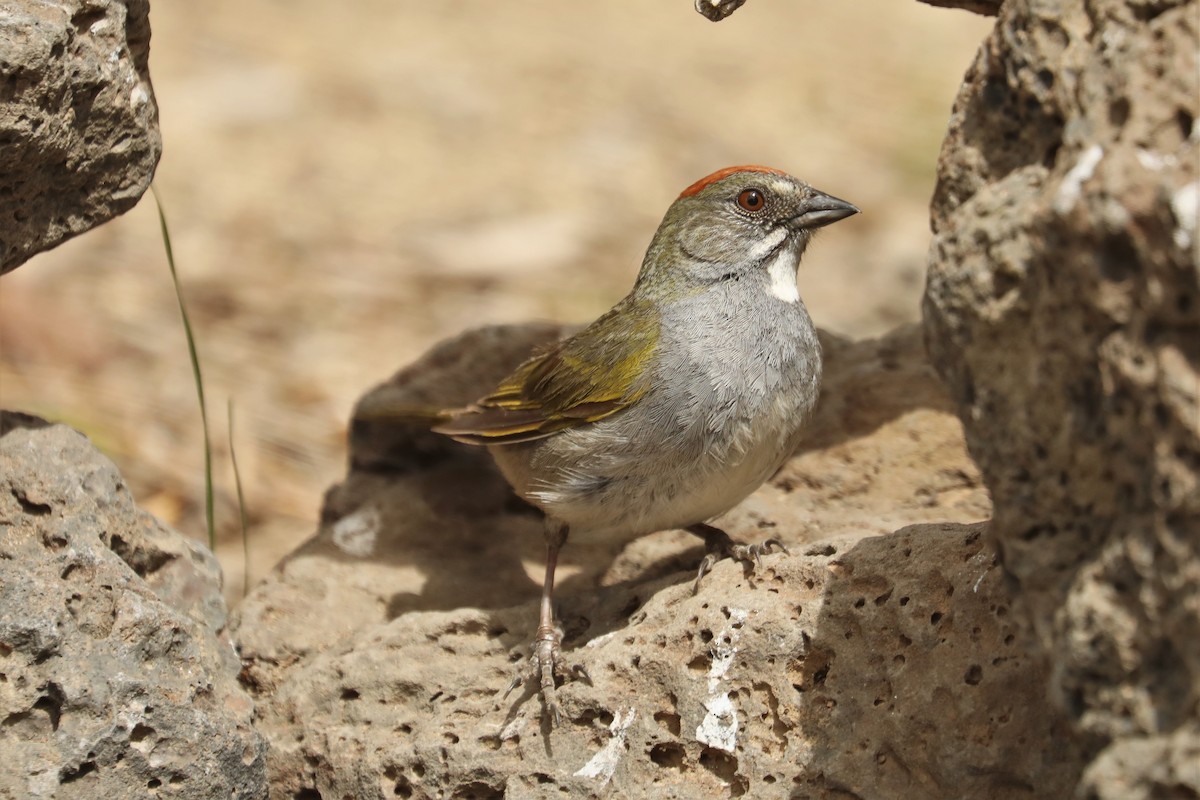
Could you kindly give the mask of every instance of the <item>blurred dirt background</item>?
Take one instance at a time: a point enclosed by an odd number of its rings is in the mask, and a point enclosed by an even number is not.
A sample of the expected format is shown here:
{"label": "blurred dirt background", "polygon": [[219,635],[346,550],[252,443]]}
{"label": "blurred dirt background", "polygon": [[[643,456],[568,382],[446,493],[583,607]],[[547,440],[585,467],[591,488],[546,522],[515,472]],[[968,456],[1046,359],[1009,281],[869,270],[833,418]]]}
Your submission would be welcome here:
{"label": "blurred dirt background", "polygon": [[[213,430],[220,555],[231,600],[241,596],[243,565],[226,421],[227,401],[235,404],[235,446],[249,510],[249,577],[256,578],[314,530],[323,491],[344,473],[346,421],[356,398],[440,339],[479,324],[540,319],[586,322],[627,292],[662,212],[684,186],[722,165],[765,162],[859,205],[865,213],[822,237],[800,270],[801,291],[819,327],[854,337],[873,336],[919,316],[935,159],[958,83],[991,21],[968,13],[897,0],[757,0],[718,25],[695,14],[690,1],[502,4],[478,0],[432,3],[211,0],[154,5],[151,63],[166,151],[156,176],[199,344]],[[0,281],[0,404],[76,425],[115,460],[142,505],[188,534],[204,537],[202,434],[190,367],[152,199],[147,196],[133,212],[32,261]]]}

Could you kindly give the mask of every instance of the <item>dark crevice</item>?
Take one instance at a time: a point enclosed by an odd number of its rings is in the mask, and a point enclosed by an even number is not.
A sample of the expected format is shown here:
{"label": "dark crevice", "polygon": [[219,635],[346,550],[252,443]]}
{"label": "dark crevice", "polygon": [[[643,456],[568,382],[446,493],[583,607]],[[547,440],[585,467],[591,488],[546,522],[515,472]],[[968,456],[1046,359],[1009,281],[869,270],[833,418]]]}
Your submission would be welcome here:
{"label": "dark crevice", "polygon": [[26,514],[33,516],[45,516],[51,514],[52,508],[49,504],[39,503],[28,499],[20,489],[12,488],[11,493]]}
{"label": "dark crevice", "polygon": [[105,19],[107,15],[106,10],[102,8],[86,8],[73,16],[71,20],[72,25],[79,35],[90,35],[90,28],[96,23]]}
{"label": "dark crevice", "polygon": [[84,776],[97,770],[96,762],[88,760],[83,762],[76,767],[68,768],[64,767],[60,774],[60,783],[64,784],[72,782]]}

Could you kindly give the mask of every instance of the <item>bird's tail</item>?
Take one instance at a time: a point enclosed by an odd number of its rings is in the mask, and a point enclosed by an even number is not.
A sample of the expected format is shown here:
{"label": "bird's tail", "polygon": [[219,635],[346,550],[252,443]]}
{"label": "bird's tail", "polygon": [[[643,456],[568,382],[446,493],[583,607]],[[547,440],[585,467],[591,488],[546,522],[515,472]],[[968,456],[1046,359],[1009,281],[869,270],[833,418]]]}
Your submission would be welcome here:
{"label": "bird's tail", "polygon": [[355,409],[352,421],[371,421],[407,423],[431,428],[449,421],[453,415],[453,411],[431,405],[422,405],[403,402],[400,398],[392,397],[385,392],[376,391],[363,398]]}

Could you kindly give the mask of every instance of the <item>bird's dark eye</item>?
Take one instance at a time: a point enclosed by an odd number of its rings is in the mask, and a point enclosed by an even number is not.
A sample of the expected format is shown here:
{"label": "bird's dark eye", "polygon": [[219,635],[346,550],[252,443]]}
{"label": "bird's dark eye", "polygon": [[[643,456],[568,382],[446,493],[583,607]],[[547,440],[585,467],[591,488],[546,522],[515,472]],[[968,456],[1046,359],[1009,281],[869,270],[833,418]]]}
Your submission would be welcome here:
{"label": "bird's dark eye", "polygon": [[753,188],[749,188],[742,191],[737,198],[738,205],[744,210],[750,212],[756,212],[762,209],[765,204],[765,197],[761,190]]}

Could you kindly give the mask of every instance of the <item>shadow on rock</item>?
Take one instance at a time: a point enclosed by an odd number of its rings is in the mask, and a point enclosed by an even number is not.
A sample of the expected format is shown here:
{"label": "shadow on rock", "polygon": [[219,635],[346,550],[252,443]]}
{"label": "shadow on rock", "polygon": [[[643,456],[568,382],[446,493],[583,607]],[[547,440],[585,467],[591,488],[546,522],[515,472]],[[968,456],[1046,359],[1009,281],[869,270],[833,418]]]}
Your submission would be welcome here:
{"label": "shadow on rock", "polygon": [[1030,651],[1028,634],[1010,611],[1012,598],[982,525],[921,524],[885,536],[824,541],[792,555],[775,554],[750,578],[732,563],[718,564],[698,594],[670,579],[604,588],[568,599],[592,629],[568,642],[568,659],[585,666],[593,682],[567,682],[557,691],[566,721],[551,730],[533,694],[497,698],[515,667],[504,640],[527,623],[535,604],[506,609],[415,612],[370,628],[294,667],[263,706],[262,729],[287,746],[272,749],[273,786],[340,797],[371,781],[398,795],[471,796],[672,797],[719,796],[822,798],[870,797],[981,798],[1062,797],[1075,785],[1082,760],[1065,718],[1044,696],[1047,663]]}
{"label": "shadow on rock", "polygon": [[[544,554],[540,514],[514,497],[484,449],[465,446],[429,431],[426,423],[380,413],[380,409],[433,409],[463,405],[481,396],[533,350],[564,335],[564,329],[552,324],[484,328],[450,339],[364,397],[358,408],[371,408],[351,425],[349,475],[326,495],[319,532],[290,556],[243,602],[235,619],[251,685],[270,685],[275,680],[264,674],[334,644],[356,629],[415,611],[506,607],[537,597]],[[909,325],[880,340],[854,343],[823,335],[828,364],[824,396],[809,441],[769,484],[720,521],[733,537],[748,542],[775,535],[791,545],[830,535],[883,533],[903,524],[938,518],[982,519],[990,508],[962,444],[961,429],[925,359],[917,328]],[[701,553],[697,538],[681,532],[663,532],[625,546],[567,544],[557,592],[570,616],[569,597],[610,585],[671,575],[682,583],[697,566]],[[937,459],[939,469],[923,469],[929,458]]]}

